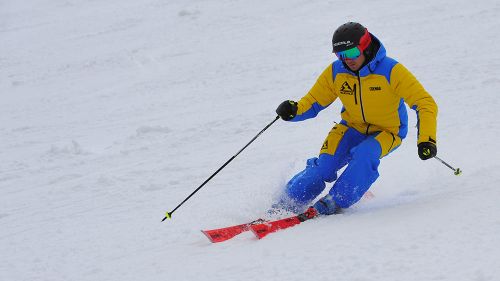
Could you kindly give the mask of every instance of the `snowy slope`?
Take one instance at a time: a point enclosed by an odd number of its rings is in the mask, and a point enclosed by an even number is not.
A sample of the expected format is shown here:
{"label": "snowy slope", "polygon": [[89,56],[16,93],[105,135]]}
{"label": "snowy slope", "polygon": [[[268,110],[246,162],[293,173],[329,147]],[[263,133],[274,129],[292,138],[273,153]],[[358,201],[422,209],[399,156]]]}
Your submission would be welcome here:
{"label": "snowy slope", "polygon": [[[258,278],[265,280],[500,280],[500,173],[500,151],[495,148],[500,130],[498,123],[500,73],[500,4],[496,1],[330,1],[273,1],[213,0],[165,1],[3,0],[0,9],[0,280],[248,280]],[[391,56],[402,62],[416,75],[439,104],[438,155],[465,171],[459,178],[437,161],[419,161],[416,151],[416,132],[413,127],[402,147],[382,161],[379,180],[371,188],[376,198],[358,204],[343,215],[321,218],[258,241],[247,233],[223,244],[210,244],[198,230],[244,222],[262,215],[287,180],[304,167],[306,158],[316,155],[333,122],[339,120],[340,104],[332,105],[315,119],[295,124],[278,121],[176,213],[171,221],[160,223],[165,212],[172,209],[275,117],[274,110],[283,99],[298,99],[306,93],[323,69],[333,60],[330,38],[336,27],[349,20],[360,21],[382,40]],[[411,125],[416,123],[413,111],[409,112]]]}

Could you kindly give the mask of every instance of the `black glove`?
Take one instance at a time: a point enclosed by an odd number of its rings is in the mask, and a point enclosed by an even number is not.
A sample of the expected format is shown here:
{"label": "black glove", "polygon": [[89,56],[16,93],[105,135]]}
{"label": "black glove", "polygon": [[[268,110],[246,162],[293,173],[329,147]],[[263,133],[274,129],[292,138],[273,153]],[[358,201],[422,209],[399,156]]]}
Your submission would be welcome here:
{"label": "black glove", "polygon": [[276,112],[283,120],[288,121],[292,119],[296,116],[298,108],[297,106],[297,102],[290,100],[288,100],[281,103],[276,110]]}
{"label": "black glove", "polygon": [[435,144],[431,142],[422,142],[418,144],[418,154],[419,156],[422,160],[426,160],[435,157],[437,153],[437,148]]}

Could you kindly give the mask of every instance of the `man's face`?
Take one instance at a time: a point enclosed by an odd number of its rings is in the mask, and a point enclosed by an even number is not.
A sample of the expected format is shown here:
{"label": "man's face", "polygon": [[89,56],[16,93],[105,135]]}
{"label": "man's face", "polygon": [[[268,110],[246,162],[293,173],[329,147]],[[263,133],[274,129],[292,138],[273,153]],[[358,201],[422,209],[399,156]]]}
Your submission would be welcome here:
{"label": "man's face", "polygon": [[353,71],[358,71],[361,67],[363,64],[365,60],[365,57],[363,53],[361,53],[361,54],[358,58],[354,59],[347,59],[347,57],[344,61],[349,68]]}

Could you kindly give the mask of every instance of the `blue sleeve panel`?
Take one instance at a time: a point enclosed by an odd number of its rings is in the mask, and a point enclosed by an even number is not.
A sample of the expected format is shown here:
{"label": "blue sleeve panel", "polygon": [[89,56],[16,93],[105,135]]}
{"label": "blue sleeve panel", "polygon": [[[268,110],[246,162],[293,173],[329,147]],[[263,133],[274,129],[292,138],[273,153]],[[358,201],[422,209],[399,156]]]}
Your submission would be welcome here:
{"label": "blue sleeve panel", "polygon": [[316,117],[320,111],[321,111],[328,107],[330,105],[324,106],[322,106],[318,103],[316,102],[311,105],[311,106],[308,110],[301,114],[296,116],[291,120],[290,121],[294,122],[301,121],[312,118]]}
{"label": "blue sleeve panel", "polygon": [[398,108],[398,112],[400,123],[400,125],[398,135],[401,139],[403,139],[407,136],[408,130],[408,114],[405,106],[404,99],[401,98],[400,103]]}

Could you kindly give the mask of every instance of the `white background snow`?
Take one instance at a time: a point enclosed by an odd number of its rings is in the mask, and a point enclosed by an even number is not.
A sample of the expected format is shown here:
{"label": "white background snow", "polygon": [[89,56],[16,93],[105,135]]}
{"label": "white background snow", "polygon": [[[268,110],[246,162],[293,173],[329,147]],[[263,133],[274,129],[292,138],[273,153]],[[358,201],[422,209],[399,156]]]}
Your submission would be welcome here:
{"label": "white background snow", "polygon": [[[500,93],[500,2],[492,0],[476,1],[340,1],[148,0],[144,1],[36,0],[24,1],[0,0],[0,280],[166,280],[426,280],[500,280],[500,153],[498,149]],[[416,154],[416,130],[412,127],[402,147],[381,162],[379,180],[370,188],[376,198],[358,203],[342,215],[321,218],[257,241],[249,232],[222,244],[211,244],[199,230],[221,227],[254,219],[262,215],[289,178],[304,167],[306,159],[317,154],[328,131],[339,118],[340,103],[332,105],[315,119],[299,123],[277,122],[197,194],[173,214],[173,220],[160,223],[161,219],[275,117],[274,109],[285,99],[300,99],[309,89],[323,69],[335,58],[331,53],[331,36],[336,27],[347,21],[360,21],[385,44],[389,54],[409,68],[434,97],[440,108],[438,127],[438,155],[464,171],[461,177],[454,176],[451,170],[435,160],[421,161]],[[409,112],[411,125],[416,123],[414,111]]]}

